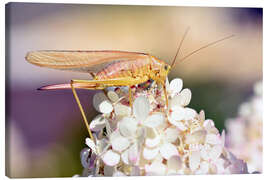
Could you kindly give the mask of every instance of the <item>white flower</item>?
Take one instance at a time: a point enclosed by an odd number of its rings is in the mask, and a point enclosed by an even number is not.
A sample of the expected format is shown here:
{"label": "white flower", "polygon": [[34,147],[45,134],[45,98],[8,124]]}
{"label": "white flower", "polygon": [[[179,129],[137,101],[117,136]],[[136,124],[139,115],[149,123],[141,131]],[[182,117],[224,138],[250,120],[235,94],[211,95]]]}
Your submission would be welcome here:
{"label": "white flower", "polygon": [[178,78],[177,78],[173,80],[172,80],[169,85],[168,92],[171,96],[172,97],[173,97],[181,91],[183,86],[183,82],[182,79]]}
{"label": "white flower", "polygon": [[[90,148],[83,152],[81,157],[83,166],[86,170],[88,176],[123,176],[156,175],[206,174],[247,173],[244,162],[236,158],[224,147],[225,139],[225,135],[224,131],[220,134],[213,121],[209,119],[205,120],[205,115],[203,110],[198,114],[194,109],[187,107],[191,99],[191,91],[188,89],[182,89],[183,83],[181,79],[175,79],[170,82],[166,81],[167,91],[169,103],[169,107],[165,109],[165,94],[162,89],[158,85],[154,83],[147,89],[147,85],[139,86],[132,90],[134,99],[132,110],[129,106],[129,101],[128,92],[120,94],[118,91],[109,90],[107,94],[97,94],[94,98],[94,106],[101,114],[94,118],[90,124],[90,129],[95,132],[95,141],[87,138],[86,143]],[[90,150],[92,153],[89,160]]]}

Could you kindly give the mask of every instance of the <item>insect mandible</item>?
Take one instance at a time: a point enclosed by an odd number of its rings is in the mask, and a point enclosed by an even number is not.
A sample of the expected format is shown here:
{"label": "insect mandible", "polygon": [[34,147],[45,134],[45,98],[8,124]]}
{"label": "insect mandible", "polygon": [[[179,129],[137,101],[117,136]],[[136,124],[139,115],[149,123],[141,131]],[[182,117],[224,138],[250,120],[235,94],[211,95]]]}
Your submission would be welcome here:
{"label": "insect mandible", "polygon": [[[38,66],[57,69],[89,73],[94,78],[90,80],[83,80],[73,79],[70,83],[66,84],[50,85],[39,88],[40,90],[61,89],[66,89],[71,88],[83,118],[85,124],[91,139],[94,140],[93,136],[89,127],[87,119],[77,94],[76,89],[104,89],[113,86],[129,86],[129,103],[132,107],[132,94],[131,87],[135,85],[143,83],[151,79],[155,81],[158,84],[162,85],[166,102],[166,107],[168,107],[168,99],[166,89],[166,78],[173,67],[175,67],[176,59],[189,28],[187,28],[178,48],[177,52],[171,64],[170,65],[149,54],[135,52],[117,51],[111,51],[107,50],[101,51],[63,51],[47,50],[28,52],[25,58],[30,63]],[[181,62],[200,50],[232,37],[232,35],[226,37],[210,43],[196,50],[181,58]]]}

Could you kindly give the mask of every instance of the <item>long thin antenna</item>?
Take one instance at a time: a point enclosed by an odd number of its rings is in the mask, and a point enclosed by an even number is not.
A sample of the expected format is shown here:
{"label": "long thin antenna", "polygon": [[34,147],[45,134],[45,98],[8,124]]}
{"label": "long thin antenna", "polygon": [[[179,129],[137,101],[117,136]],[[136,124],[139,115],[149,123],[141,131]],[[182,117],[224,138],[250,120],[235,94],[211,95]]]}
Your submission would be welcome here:
{"label": "long thin antenna", "polygon": [[180,49],[187,34],[190,28],[191,27],[188,27],[185,32],[182,39],[181,40],[177,50],[177,52],[172,62],[171,67],[173,67],[176,61],[176,57],[177,59],[178,54],[180,51]]}
{"label": "long thin antenna", "polygon": [[[225,37],[221,39],[215,41],[203,46],[196,50],[195,50],[182,58],[183,59],[179,59],[181,60],[177,62],[182,62],[189,57],[194,54],[201,50],[213,45],[225,40],[230,38],[234,37],[234,35],[230,35],[230,36]],[[176,64],[175,62],[174,65]],[[171,67],[173,67],[172,65]]]}

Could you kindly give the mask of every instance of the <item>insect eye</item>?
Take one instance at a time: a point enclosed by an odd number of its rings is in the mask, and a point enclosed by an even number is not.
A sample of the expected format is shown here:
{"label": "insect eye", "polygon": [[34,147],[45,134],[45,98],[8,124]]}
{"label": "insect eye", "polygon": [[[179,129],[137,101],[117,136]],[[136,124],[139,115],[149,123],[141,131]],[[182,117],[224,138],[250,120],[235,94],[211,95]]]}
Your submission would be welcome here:
{"label": "insect eye", "polygon": [[168,70],[168,66],[166,64],[164,67],[165,70]]}

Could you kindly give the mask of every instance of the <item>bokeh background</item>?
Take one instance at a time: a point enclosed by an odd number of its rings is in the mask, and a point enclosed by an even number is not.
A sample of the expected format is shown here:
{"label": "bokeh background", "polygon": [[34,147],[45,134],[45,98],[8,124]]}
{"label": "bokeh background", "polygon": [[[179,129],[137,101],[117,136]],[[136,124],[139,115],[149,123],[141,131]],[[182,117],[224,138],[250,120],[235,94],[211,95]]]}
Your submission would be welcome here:
{"label": "bokeh background", "polygon": [[[38,87],[49,84],[68,82],[72,79],[90,79],[88,74],[75,73],[37,67],[26,62],[24,58],[28,51],[39,50],[118,50],[133,51],[149,53],[169,63],[175,55],[179,42],[189,25],[191,29],[182,46],[182,55],[187,54],[203,45],[231,34],[235,34],[235,37],[197,53],[173,69],[169,77],[170,80],[176,77],[183,78],[185,88],[190,88],[193,94],[190,106],[198,111],[202,109],[206,111],[206,117],[214,120],[219,130],[224,129],[224,123],[225,119],[236,116],[239,105],[251,96],[254,82],[262,79],[262,8],[228,8],[145,6],[100,5],[57,4],[10,3],[6,5],[6,47],[7,51],[6,64],[6,174],[11,177],[69,177],[82,172],[79,154],[81,149],[85,147],[84,140],[87,135],[80,113],[72,94],[71,90],[65,90],[42,92],[36,90]],[[90,91],[80,90],[79,95],[87,112],[88,119],[92,119],[98,113],[91,107],[93,94],[97,91]]]}

